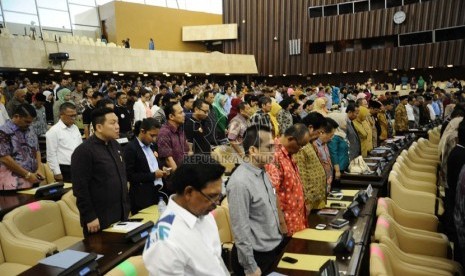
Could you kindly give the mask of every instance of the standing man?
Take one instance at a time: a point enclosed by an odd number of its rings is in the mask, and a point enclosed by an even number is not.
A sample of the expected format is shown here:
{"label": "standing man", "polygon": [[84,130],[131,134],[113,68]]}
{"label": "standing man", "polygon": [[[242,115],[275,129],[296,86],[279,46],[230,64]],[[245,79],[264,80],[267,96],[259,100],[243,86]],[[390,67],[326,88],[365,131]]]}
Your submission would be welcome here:
{"label": "standing man", "polygon": [[[176,193],[170,197],[167,207],[153,228],[150,236],[147,240],[143,254],[144,264],[151,275],[188,275],[221,276],[230,275],[221,257],[221,244],[216,223],[211,212],[220,204],[222,185],[221,177],[224,172],[225,168],[219,164],[209,156],[202,157],[192,156],[174,172],[172,179],[172,186]],[[205,162],[199,164],[198,159]]]}
{"label": "standing man", "polygon": [[243,157],[245,152],[242,144],[247,127],[247,121],[251,114],[251,109],[250,105],[246,102],[241,102],[238,106],[239,113],[230,121],[228,129],[228,138],[232,147],[240,157]]}
{"label": "standing man", "polygon": [[41,162],[41,156],[39,148],[37,136],[30,126],[36,116],[35,108],[28,104],[21,104],[13,111],[11,120],[8,120],[0,129],[0,191],[25,189],[30,188],[35,184],[43,180],[45,177],[38,173]]}
{"label": "standing man", "polygon": [[115,106],[114,111],[118,118],[118,122],[120,126],[120,137],[128,137],[129,134],[132,130],[132,122],[131,113],[127,107],[126,104],[127,104],[128,96],[124,93],[119,91],[116,95],[117,102]]}
{"label": "standing man", "polygon": [[58,181],[71,182],[71,157],[74,151],[82,142],[81,134],[77,126],[74,124],[77,116],[77,107],[73,104],[69,102],[66,102],[61,105],[59,110],[60,114],[60,120],[53,126],[50,129],[46,134],[46,139],[47,161],[54,175],[55,180]]}
{"label": "standing man", "polygon": [[79,210],[81,223],[85,237],[108,227],[113,223],[127,219],[129,214],[129,209],[128,188],[125,168],[120,145],[115,141],[119,136],[119,130],[118,119],[113,110],[106,108],[100,108],[92,111],[92,124],[95,130],[94,135],[90,136],[86,141],[76,148],[71,159],[71,171],[73,186],[73,192],[77,200],[77,206]]}
{"label": "standing man", "polygon": [[303,147],[309,143],[310,137],[308,128],[302,124],[295,124],[286,130],[283,135],[275,139],[274,143],[276,148],[272,162],[266,165],[266,170],[270,175],[272,183],[278,196],[280,205],[284,214],[287,228],[287,235],[291,236],[296,232],[300,231],[308,227],[307,214],[306,210],[302,183],[296,163],[292,156],[298,152]]}
{"label": "standing man", "polygon": [[412,96],[408,96],[407,104],[405,106],[407,114],[408,122],[408,128],[411,129],[415,128],[416,127],[415,120],[414,110],[413,106],[414,102],[414,97]]}
{"label": "standing man", "polygon": [[347,128],[346,132],[347,136],[347,140],[349,141],[349,159],[352,160],[361,155],[361,148],[360,139],[356,130],[354,126],[353,121],[358,117],[359,111],[359,106],[356,104],[352,102],[353,103],[349,103],[346,109],[347,117]]}
{"label": "standing man", "polygon": [[172,168],[173,172],[181,164],[185,155],[189,150],[186,138],[182,127],[185,121],[185,115],[180,104],[174,103],[168,103],[165,107],[165,111],[168,121],[161,127],[158,138],[159,159],[160,158],[164,159],[165,166]]}
{"label": "standing man", "polygon": [[262,127],[260,126],[264,126],[271,129],[273,134],[275,133],[272,122],[271,123],[270,113],[272,105],[272,101],[270,97],[262,96],[259,100],[259,110],[256,111],[251,117],[249,121],[249,125],[252,126],[256,125]]}
{"label": "standing man", "polygon": [[395,112],[395,120],[394,127],[396,134],[397,134],[408,131],[408,121],[407,112],[405,106],[406,105],[408,101],[408,95],[404,95],[400,97],[400,102],[397,106]]}
{"label": "standing man", "polygon": [[367,120],[369,123],[372,129],[372,141],[373,147],[377,147],[378,145],[378,134],[382,132],[381,131],[378,119],[378,114],[381,108],[381,103],[377,101],[371,100],[370,99],[369,106],[369,116],[367,116]]}
{"label": "standing man", "polygon": [[6,105],[6,109],[10,118],[14,117],[13,116],[14,111],[21,105],[25,103],[27,103],[26,100],[26,94],[25,90],[21,89],[17,89],[14,93],[14,95],[12,99],[8,101]]}
{"label": "standing man", "polygon": [[46,110],[44,106],[44,104],[46,101],[46,96],[41,93],[36,94],[36,95],[32,105],[35,108],[37,116],[34,121],[32,125],[34,131],[38,137],[44,136],[47,131],[47,125]]}
{"label": "standing man", "polygon": [[210,111],[209,106],[203,99],[197,99],[194,103],[194,112],[186,121],[184,127],[185,134],[188,142],[192,144],[192,151],[196,154],[202,154],[211,155],[211,146],[205,136],[206,120]]}
{"label": "standing man", "polygon": [[[280,254],[283,244],[283,235],[286,230],[278,205],[277,198],[268,175],[263,167],[273,158],[274,147],[270,130],[264,127],[260,128],[253,126],[247,129],[243,143],[248,162],[244,161],[232,174],[228,182],[227,191],[231,223],[235,241],[232,253],[232,268],[235,275],[260,275],[268,271],[276,258]],[[279,226],[282,225],[283,232]]]}
{"label": "standing man", "polygon": [[96,108],[98,102],[103,98],[103,94],[99,92],[94,92],[91,99],[89,104],[86,108],[83,113],[84,137],[87,138],[93,133],[93,128],[91,133],[91,121],[92,123],[91,115],[92,111]]}

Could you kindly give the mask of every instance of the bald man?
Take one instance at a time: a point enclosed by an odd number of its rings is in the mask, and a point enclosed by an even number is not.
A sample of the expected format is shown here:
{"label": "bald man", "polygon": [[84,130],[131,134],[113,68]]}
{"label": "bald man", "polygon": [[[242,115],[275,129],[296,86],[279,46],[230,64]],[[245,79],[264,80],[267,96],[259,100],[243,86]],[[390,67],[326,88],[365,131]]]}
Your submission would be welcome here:
{"label": "bald man", "polygon": [[17,89],[14,93],[14,95],[12,99],[7,103],[6,107],[8,114],[10,117],[11,118],[13,117],[13,113],[16,109],[19,106],[24,103],[26,103],[26,91],[22,89]]}

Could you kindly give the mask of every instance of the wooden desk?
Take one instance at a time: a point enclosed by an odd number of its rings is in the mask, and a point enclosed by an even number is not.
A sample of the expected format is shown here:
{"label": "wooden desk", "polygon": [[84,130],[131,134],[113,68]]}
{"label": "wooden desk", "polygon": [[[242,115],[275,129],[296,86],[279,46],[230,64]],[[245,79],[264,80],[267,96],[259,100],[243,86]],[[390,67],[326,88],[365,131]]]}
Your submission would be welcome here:
{"label": "wooden desk", "polygon": [[[77,243],[69,248],[75,250],[85,252],[93,252],[104,256],[97,260],[99,271],[100,274],[104,274],[131,256],[141,254],[146,240],[144,239],[136,243],[125,242],[124,238],[124,234],[118,233],[100,232],[86,238],[82,241]],[[36,275],[47,276],[57,275],[64,270],[63,269],[41,264],[39,263],[21,274],[19,275],[27,276],[25,275],[36,276]]]}
{"label": "wooden desk", "polygon": [[61,199],[62,195],[69,191],[70,188],[64,189],[62,191],[55,194],[39,198],[37,198],[33,195],[17,193],[13,191],[11,192],[3,192],[0,195],[0,219],[3,219],[4,215],[16,208],[36,201],[43,200],[57,200]]}
{"label": "wooden desk", "polygon": [[[336,261],[338,265],[339,271],[346,273],[341,275],[362,275],[367,272],[363,270],[368,266],[364,264],[368,258],[367,249],[370,244],[370,236],[373,226],[377,199],[378,189],[374,189],[372,197],[367,202],[362,209],[359,217],[354,220],[350,220],[350,224],[338,230],[344,230],[351,229],[353,232],[353,236],[356,244],[351,254],[334,254],[333,249],[337,243],[332,243],[308,240],[291,238],[269,272],[274,271],[287,275],[318,275],[317,271],[310,271],[294,270],[278,268],[278,264],[285,252],[316,255],[331,256],[336,256]],[[314,228],[318,223],[323,223],[328,225],[326,229],[333,229],[328,223],[337,218],[341,218],[344,210],[340,210],[337,216],[322,215],[318,215],[316,211],[312,211],[309,217],[309,228]],[[345,197],[341,200],[352,200],[352,197]]]}

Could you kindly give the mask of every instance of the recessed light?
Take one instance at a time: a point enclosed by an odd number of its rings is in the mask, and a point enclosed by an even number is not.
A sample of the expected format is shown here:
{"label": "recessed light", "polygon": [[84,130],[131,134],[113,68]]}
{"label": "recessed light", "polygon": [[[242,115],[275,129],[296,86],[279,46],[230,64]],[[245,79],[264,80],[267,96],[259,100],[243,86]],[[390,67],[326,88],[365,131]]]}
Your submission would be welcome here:
{"label": "recessed light", "polygon": [[227,76],[228,76],[231,74],[229,73],[224,74]]}
{"label": "recessed light", "polygon": [[316,75],[316,73],[313,73],[313,75]]}
{"label": "recessed light", "polygon": [[167,73],[165,76],[169,77],[171,75]]}
{"label": "recessed light", "polygon": [[273,75],[268,75],[269,77],[273,77]]}
{"label": "recessed light", "polygon": [[33,71],[32,74],[37,75],[39,73],[37,71]]}
{"label": "recessed light", "polygon": [[138,72],[139,75],[143,75],[145,73],[141,72]]}
{"label": "recessed light", "polygon": [[88,74],[89,73],[91,73],[91,71],[88,70],[84,71],[84,72]]}
{"label": "recessed light", "polygon": [[118,71],[113,71],[113,74],[118,74]]}
{"label": "recessed light", "polygon": [[121,76],[124,76],[124,73],[120,73],[117,75]]}
{"label": "recessed light", "polygon": [[144,77],[147,77],[149,75],[147,74],[143,74]]}
{"label": "recessed light", "polygon": [[378,69],[375,69],[375,72],[378,72]]}
{"label": "recessed light", "polygon": [[300,76],[302,76],[302,73],[297,74]]}
{"label": "recessed light", "polygon": [[95,72],[94,71],[93,75],[96,76],[99,74]]}
{"label": "recessed light", "polygon": [[62,71],[59,69],[55,69],[54,72],[59,73]]}
{"label": "recessed light", "polygon": [[333,73],[331,72],[326,73],[329,75],[330,75]]}
{"label": "recessed light", "polygon": [[209,73],[205,73],[205,75],[209,76],[211,74]]}
{"label": "recessed light", "polygon": [[391,70],[396,71],[397,71],[397,68],[394,68]]}
{"label": "recessed light", "polygon": [[286,75],[287,74],[283,74],[284,78]]}
{"label": "recessed light", "polygon": [[24,68],[20,68],[22,69],[18,69],[23,72],[27,71],[28,70]]}
{"label": "recessed light", "polygon": [[434,68],[434,66],[428,66],[429,70],[430,69]]}
{"label": "recessed light", "polygon": [[343,71],[343,74],[346,74],[347,72],[348,71]]}
{"label": "recessed light", "polygon": [[361,70],[358,72],[362,73],[365,71]]}
{"label": "recessed light", "polygon": [[70,75],[70,72],[64,72],[64,75]]}
{"label": "recessed light", "polygon": [[415,70],[415,67],[411,67],[410,70]]}
{"label": "recessed light", "polygon": [[452,64],[448,64],[447,67],[450,68],[454,66]]}
{"label": "recessed light", "polygon": [[164,75],[168,75],[169,74],[165,72],[161,73]]}

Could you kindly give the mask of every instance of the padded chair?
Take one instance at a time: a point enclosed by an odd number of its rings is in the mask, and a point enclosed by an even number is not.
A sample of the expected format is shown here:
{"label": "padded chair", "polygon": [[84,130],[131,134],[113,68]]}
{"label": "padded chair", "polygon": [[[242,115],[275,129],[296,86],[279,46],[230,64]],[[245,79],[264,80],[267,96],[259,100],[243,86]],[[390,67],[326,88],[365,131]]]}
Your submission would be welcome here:
{"label": "padded chair", "polygon": [[417,180],[429,183],[437,184],[437,177],[436,170],[430,171],[432,170],[426,170],[429,166],[419,167],[423,170],[418,170],[416,166],[410,161],[406,161],[405,162],[403,158],[398,159],[400,160],[396,160],[396,164],[398,164],[405,173],[406,171],[406,175]]}
{"label": "padded chair", "polygon": [[38,243],[25,241],[14,237],[4,225],[0,222],[0,275],[17,275],[28,269],[39,261],[55,251],[56,247],[50,245],[39,241]]}
{"label": "padded chair", "polygon": [[384,198],[378,198],[376,213],[377,217],[383,214],[386,214],[393,218],[400,225],[405,227],[418,229],[428,231],[437,232],[438,228],[439,221],[437,217],[431,214],[417,212],[406,210],[398,206],[391,198],[386,197]]}
{"label": "padded chair", "polygon": [[418,176],[413,175],[408,171],[406,167],[402,166],[398,163],[395,163],[393,166],[392,171],[397,173],[398,180],[407,188],[412,190],[419,191],[427,192],[436,195],[437,193],[437,188],[436,184],[430,181],[420,180],[417,179]]}
{"label": "padded chair", "polygon": [[410,228],[404,227],[395,222],[392,218],[385,214],[378,216],[374,236],[374,241],[382,241],[383,238],[391,240],[399,249],[406,253],[438,257],[447,259],[449,250],[449,242],[447,238],[444,234]]}
{"label": "padded chair", "polygon": [[238,157],[235,153],[235,152],[231,146],[223,145],[219,146],[218,146],[213,150],[212,155],[213,158],[226,168],[225,173],[231,173],[234,168],[238,162],[239,162]]}
{"label": "padded chair", "polygon": [[436,144],[431,143],[430,141],[424,138],[419,138],[417,141],[418,144],[420,148],[430,154],[434,155],[438,155],[439,151],[438,150],[438,145]]}
{"label": "padded chair", "polygon": [[424,159],[437,160],[439,161],[439,155],[437,154],[431,154],[426,151],[419,146],[418,143],[414,142],[410,147],[411,148],[413,148],[417,154],[421,157],[426,158]]}
{"label": "padded chair", "polygon": [[437,166],[430,165],[426,164],[421,164],[417,162],[413,162],[409,156],[407,150],[403,150],[399,156],[397,157],[396,161],[401,160],[407,163],[409,167],[410,168],[416,171],[432,173],[435,173],[436,175],[437,170]]}
{"label": "padded chair", "polygon": [[406,262],[400,258],[389,248],[385,244],[380,244],[372,243],[370,246],[370,263],[369,268],[370,272],[370,276],[390,276],[394,275],[411,276],[430,276],[451,275],[451,273],[447,271],[429,267],[413,264]]}
{"label": "padded chair", "polygon": [[444,209],[443,202],[433,194],[428,192],[412,190],[404,185],[405,183],[399,180],[399,175],[396,171],[391,171],[389,177],[388,181],[390,186],[390,197],[396,202],[398,206],[404,209],[411,211],[426,213],[436,215],[441,215],[444,213]]}
{"label": "padded chair", "polygon": [[83,239],[82,232],[78,235],[75,224],[69,224],[70,218],[64,217],[70,215],[66,211],[62,211],[59,204],[53,201],[43,200],[24,205],[17,208],[5,215],[3,222],[11,233],[16,237],[25,241],[43,241],[55,246],[60,252]]}
{"label": "padded chair", "polygon": [[141,255],[137,255],[139,256],[133,256],[121,263],[117,266],[104,275],[109,276],[130,276],[128,275],[135,276],[147,276],[150,274],[149,273],[145,266]]}
{"label": "padded chair", "polygon": [[79,216],[79,211],[77,207],[76,198],[77,197],[74,197],[72,189],[62,196],[61,200],[58,202],[64,202],[71,211]]}
{"label": "padded chair", "polygon": [[430,159],[426,158],[423,156],[418,154],[417,152],[414,148],[410,147],[407,151],[409,156],[412,161],[420,164],[424,164],[437,167],[439,164],[439,158],[434,159]]}
{"label": "padded chair", "polygon": [[41,169],[40,172],[46,178],[38,185],[44,185],[56,182],[54,178],[54,175],[50,167],[49,167],[48,163],[42,163]]}
{"label": "padded chair", "polygon": [[221,205],[216,208],[213,212],[218,229],[220,238],[220,242],[222,243],[223,247],[223,248],[232,249],[233,241],[233,237],[232,233],[231,226],[228,209]]}
{"label": "padded chair", "polygon": [[430,129],[429,131],[428,129],[428,139],[431,143],[435,144],[439,144],[440,139],[440,135],[435,131]]}
{"label": "padded chair", "polygon": [[80,223],[80,216],[77,207],[76,203],[76,199],[73,195],[72,191],[70,191],[63,195],[61,200],[57,201],[58,204],[62,213],[62,217],[64,222],[66,233],[70,236],[83,237],[83,230]]}

